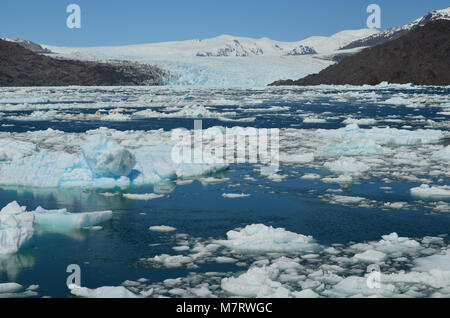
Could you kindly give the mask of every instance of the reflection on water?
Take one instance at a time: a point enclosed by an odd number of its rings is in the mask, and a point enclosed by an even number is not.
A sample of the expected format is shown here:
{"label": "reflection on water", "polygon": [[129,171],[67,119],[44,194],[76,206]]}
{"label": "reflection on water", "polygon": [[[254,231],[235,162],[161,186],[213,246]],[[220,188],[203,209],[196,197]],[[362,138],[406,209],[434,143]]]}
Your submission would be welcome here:
{"label": "reflection on water", "polygon": [[33,248],[22,248],[18,253],[10,255],[0,255],[0,281],[15,281],[23,269],[27,269],[32,268],[35,264],[36,257],[33,253]]}

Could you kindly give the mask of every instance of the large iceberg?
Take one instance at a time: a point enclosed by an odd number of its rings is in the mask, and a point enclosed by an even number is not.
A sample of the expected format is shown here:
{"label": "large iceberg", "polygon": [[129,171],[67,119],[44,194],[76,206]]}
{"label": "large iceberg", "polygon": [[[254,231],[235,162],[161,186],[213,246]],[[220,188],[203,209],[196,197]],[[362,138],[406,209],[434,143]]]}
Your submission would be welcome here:
{"label": "large iceberg", "polygon": [[251,224],[240,230],[234,230],[227,232],[227,240],[219,240],[218,243],[236,251],[255,253],[286,252],[310,252],[318,249],[319,246],[317,245],[312,237],[299,234],[288,231],[282,228],[275,228],[261,224]]}
{"label": "large iceberg", "polygon": [[24,243],[31,239],[34,233],[34,225],[38,225],[44,228],[55,229],[65,231],[91,227],[106,222],[112,218],[112,211],[91,212],[79,213],[69,213],[66,209],[54,210],[46,210],[40,207],[33,211],[27,212],[25,207],[20,205],[15,201],[5,206],[0,212],[0,255],[7,254],[16,253]]}
{"label": "large iceberg", "polygon": [[26,212],[26,207],[19,206],[19,204],[15,201],[10,203],[0,211],[0,254],[8,254],[17,252],[21,246],[31,238],[34,232],[33,228],[34,214]]}
{"label": "large iceberg", "polygon": [[112,211],[87,212],[81,213],[71,213],[67,212],[67,209],[52,210],[48,210],[38,207],[34,212],[34,223],[41,226],[51,228],[55,228],[59,230],[70,229],[78,229],[91,227],[105,222],[112,218]]}
{"label": "large iceberg", "polygon": [[128,176],[136,163],[136,159],[132,153],[118,144],[115,140],[104,137],[104,136],[95,135],[88,138],[82,148],[83,155],[88,165],[95,174],[102,177],[113,177]]}
{"label": "large iceberg", "polygon": [[29,151],[20,156],[14,157],[0,165],[0,185],[18,185],[40,187],[51,187],[72,188],[76,187],[89,188],[112,188],[117,187],[126,188],[132,185],[137,186],[141,185],[154,184],[178,178],[191,178],[225,169],[227,166],[223,164],[195,163],[183,162],[179,163],[173,162],[172,157],[173,146],[167,145],[154,145],[131,149],[125,148],[112,138],[96,134],[85,140],[72,140],[74,149],[77,149],[77,143],[81,144],[81,151],[56,151],[45,149],[32,151],[33,147],[25,147]]}

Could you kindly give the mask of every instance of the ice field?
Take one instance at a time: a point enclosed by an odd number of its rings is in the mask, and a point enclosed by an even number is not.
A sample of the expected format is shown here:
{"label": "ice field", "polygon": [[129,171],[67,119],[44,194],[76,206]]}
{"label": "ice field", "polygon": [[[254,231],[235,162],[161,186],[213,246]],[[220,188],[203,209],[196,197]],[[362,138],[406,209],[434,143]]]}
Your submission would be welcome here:
{"label": "ice field", "polygon": [[[383,84],[377,86],[261,87],[196,87],[192,86],[124,87],[0,88],[0,297],[234,297],[450,297],[450,291],[450,119],[450,88]],[[183,129],[193,133],[194,120],[200,120],[205,134],[213,130],[236,132],[246,127],[279,129],[279,169],[261,163],[176,163],[170,157],[177,142],[171,136]],[[66,286],[68,264],[78,264],[82,269],[81,286]],[[203,146],[214,145],[215,141],[206,140]]]}

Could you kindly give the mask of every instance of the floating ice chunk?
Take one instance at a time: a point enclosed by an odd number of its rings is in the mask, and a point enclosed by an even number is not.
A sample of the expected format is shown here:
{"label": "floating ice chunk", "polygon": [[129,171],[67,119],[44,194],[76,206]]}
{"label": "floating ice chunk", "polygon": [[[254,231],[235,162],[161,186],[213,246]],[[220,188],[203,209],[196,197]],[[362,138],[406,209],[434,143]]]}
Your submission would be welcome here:
{"label": "floating ice chunk", "polygon": [[312,290],[310,289],[306,289],[298,292],[294,292],[292,293],[293,297],[298,298],[319,298],[320,296]]}
{"label": "floating ice chunk", "polygon": [[[406,237],[399,237],[397,233],[392,233],[388,235],[383,235],[381,240],[376,242],[372,242],[367,244],[357,244],[352,246],[353,249],[364,251],[368,251],[374,250],[388,255],[397,254],[415,254],[419,251],[423,249],[419,242],[413,240]],[[378,255],[381,257],[381,254]]]}
{"label": "floating ice chunk", "polygon": [[326,119],[319,118],[313,117],[306,117],[303,119],[303,123],[325,123],[327,122]]}
{"label": "floating ice chunk", "polygon": [[237,198],[241,198],[250,197],[250,194],[240,193],[241,194],[237,193],[224,193],[223,192],[222,197],[226,198],[230,198],[232,199]]}
{"label": "floating ice chunk", "polygon": [[151,258],[144,259],[146,260],[146,261],[155,263],[167,268],[173,268],[180,267],[186,264],[192,263],[193,261],[192,257],[188,256],[181,255],[177,255],[161,254],[162,255],[157,255]]}
{"label": "floating ice chunk", "polygon": [[38,207],[34,212],[34,223],[43,227],[52,228],[60,230],[68,229],[78,229],[92,227],[110,220],[112,217],[112,211],[91,212],[79,213],[71,213],[67,212],[67,209],[53,210],[48,210]]}
{"label": "floating ice chunk", "polygon": [[125,114],[118,112],[111,112],[101,117],[100,120],[107,121],[127,121],[131,120],[131,116],[127,114]]}
{"label": "floating ice chunk", "polygon": [[418,258],[413,262],[417,265],[413,268],[416,270],[423,271],[429,271],[435,269],[446,271],[450,271],[450,250],[446,250],[444,254],[439,255],[435,255],[419,258]]}
{"label": "floating ice chunk", "polygon": [[373,125],[377,123],[377,122],[375,119],[365,118],[358,119],[352,118],[351,117],[346,119],[342,122],[345,124],[350,124],[367,125]]}
{"label": "floating ice chunk", "polygon": [[415,131],[392,128],[383,128],[373,127],[370,129],[362,129],[356,124],[350,124],[343,128],[332,130],[327,130],[321,129],[317,130],[317,134],[325,138],[338,142],[346,141],[347,142],[352,141],[360,143],[370,140],[381,145],[412,145],[434,143],[445,137],[442,131],[438,130],[417,130]]}
{"label": "floating ice chunk", "polygon": [[379,288],[371,288],[367,277],[349,276],[337,284],[330,290],[325,291],[325,294],[332,297],[391,297],[396,293],[396,289],[394,285],[388,284],[379,284]]}
{"label": "floating ice chunk", "polygon": [[431,186],[424,184],[423,184],[419,187],[411,188],[410,191],[413,196],[415,196],[423,198],[445,198],[450,197],[450,186]]}
{"label": "floating ice chunk", "polygon": [[15,160],[0,170],[0,184],[9,185],[21,185],[41,187],[58,187],[61,183],[65,181],[76,184],[85,184],[92,180],[90,171],[84,162],[78,156],[61,152],[50,152],[43,150],[36,154]]}
{"label": "floating ice chunk", "polygon": [[150,231],[159,232],[171,232],[176,230],[176,228],[175,227],[163,225],[158,225],[160,226],[150,226],[149,229]]}
{"label": "floating ice chunk", "polygon": [[293,153],[295,154],[287,153],[281,153],[280,156],[280,160],[281,162],[290,163],[306,163],[313,162],[315,158],[314,153]]}
{"label": "floating ice chunk", "polygon": [[95,289],[90,289],[85,287],[81,287],[74,285],[69,285],[70,290],[72,294],[79,297],[90,298],[138,298],[138,296],[127,289],[123,286],[114,287],[110,286],[106,286]]}
{"label": "floating ice chunk", "polygon": [[330,162],[326,162],[323,167],[325,167],[331,171],[340,174],[359,174],[370,169],[370,167],[363,163],[353,158],[345,157],[340,157],[338,160]]}
{"label": "floating ice chunk", "polygon": [[387,152],[387,149],[381,146],[376,144],[373,140],[353,140],[349,141],[346,141],[335,144],[330,145],[325,148],[325,151],[330,154],[349,156],[361,155],[370,154],[375,154]]}
{"label": "floating ice chunk", "polygon": [[234,230],[227,232],[227,240],[219,240],[218,243],[236,251],[252,253],[286,252],[293,252],[297,253],[304,252],[309,252],[317,250],[319,247],[315,242],[312,237],[287,231],[282,228],[275,228],[260,224],[247,225],[244,229],[238,230]]}
{"label": "floating ice chunk", "polygon": [[99,135],[95,135],[88,138],[82,148],[83,155],[87,163],[93,172],[99,176],[106,177],[113,177],[128,176],[136,163],[135,156],[129,151],[121,146],[114,140]]}
{"label": "floating ice chunk", "polygon": [[162,194],[151,193],[145,194],[138,194],[124,193],[123,196],[129,199],[134,200],[150,200],[164,197],[164,195]]}
{"label": "floating ice chunk", "polygon": [[449,145],[440,150],[433,155],[434,158],[442,160],[450,161],[450,145]]}
{"label": "floating ice chunk", "polygon": [[370,263],[379,263],[385,260],[387,255],[385,253],[374,250],[368,250],[362,253],[356,254],[353,257],[354,260],[359,261]]}
{"label": "floating ice chunk", "polygon": [[0,212],[0,254],[7,254],[16,253],[24,243],[31,239],[34,231],[33,226],[34,217],[32,213],[26,212],[26,207],[22,207],[15,201],[5,206]]}
{"label": "floating ice chunk", "polygon": [[18,159],[27,156],[37,153],[38,148],[35,144],[31,143],[2,138],[0,141],[0,161],[6,161]]}
{"label": "floating ice chunk", "polygon": [[250,268],[247,272],[237,277],[224,278],[221,283],[221,288],[228,293],[235,296],[246,297],[269,298],[288,298],[291,292],[279,282],[273,280],[279,275],[279,271],[275,266],[263,267],[257,267],[255,266]]}
{"label": "floating ice chunk", "polygon": [[133,117],[152,118],[217,118],[225,116],[223,115],[231,116],[235,116],[237,113],[221,113],[213,112],[209,110],[203,106],[199,105],[187,105],[178,111],[167,113],[158,112],[150,109],[147,109],[133,113]]}
{"label": "floating ice chunk", "polygon": [[0,296],[1,294],[10,293],[14,293],[18,291],[23,289],[23,286],[17,283],[13,282],[11,283],[4,283],[0,284]]}
{"label": "floating ice chunk", "polygon": [[316,180],[321,178],[322,177],[318,174],[314,174],[312,173],[310,174],[306,174],[301,177],[302,180]]}

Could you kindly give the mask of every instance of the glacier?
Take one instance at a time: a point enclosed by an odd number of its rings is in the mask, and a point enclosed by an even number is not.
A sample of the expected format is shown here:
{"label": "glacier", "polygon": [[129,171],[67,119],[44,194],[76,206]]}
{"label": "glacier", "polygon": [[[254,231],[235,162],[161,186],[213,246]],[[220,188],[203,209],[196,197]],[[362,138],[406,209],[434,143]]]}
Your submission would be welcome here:
{"label": "glacier", "polygon": [[43,48],[48,49],[58,56],[68,58],[86,60],[127,60],[156,65],[168,71],[171,75],[167,82],[172,85],[239,86],[263,86],[280,79],[297,79],[319,71],[334,63],[328,56],[337,53],[343,53],[339,49],[353,41],[378,33],[378,30],[368,29],[342,31],[329,37],[323,36],[313,36],[303,40],[294,42],[281,42],[266,38],[257,39],[227,35],[202,40],[198,39],[176,42],[155,43],[113,47],[80,47],[76,48],[42,45]]}

